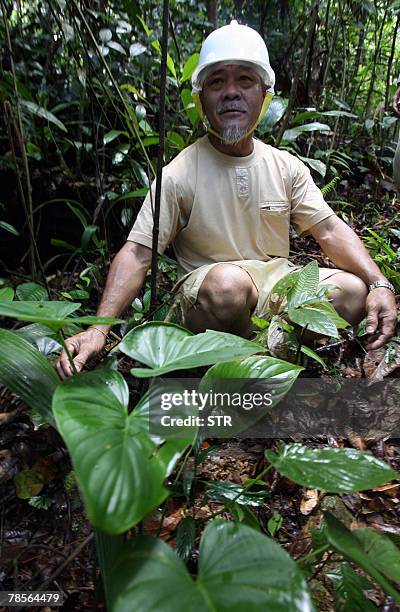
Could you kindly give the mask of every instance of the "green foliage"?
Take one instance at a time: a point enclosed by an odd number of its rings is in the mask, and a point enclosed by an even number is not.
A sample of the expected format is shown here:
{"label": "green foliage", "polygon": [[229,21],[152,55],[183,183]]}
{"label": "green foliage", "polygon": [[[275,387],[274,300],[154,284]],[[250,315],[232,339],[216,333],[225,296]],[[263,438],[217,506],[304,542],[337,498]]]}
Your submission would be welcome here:
{"label": "green foliage", "polygon": [[267,527],[270,534],[273,538],[276,535],[281,528],[283,524],[283,517],[278,513],[276,514],[275,514],[268,520]]}
{"label": "green foliage", "polygon": [[[360,539],[342,523],[331,514],[326,512],[325,516],[326,526],[326,537],[333,548],[348,560],[353,562],[361,568],[383,588],[387,593],[393,597],[394,601],[398,604],[400,603],[400,592],[393,587],[391,585],[382,574],[380,570],[380,562],[376,563],[374,556],[368,554],[368,549],[364,548],[365,544],[368,546],[370,540],[375,541],[374,534],[369,530],[365,530],[370,534],[366,537],[363,533],[363,540]],[[400,559],[400,551],[388,540],[391,546],[387,550],[388,556],[385,574],[388,574],[388,566],[394,563],[395,569],[399,567]],[[399,582],[397,572],[395,581]]]}
{"label": "green foliage", "polygon": [[[366,245],[370,251],[371,256],[376,262],[385,276],[390,280],[395,287],[397,293],[400,293],[400,246],[395,250],[392,248],[390,239],[386,231],[380,234],[369,228],[365,228],[369,235],[364,238]],[[392,230],[392,232],[398,240],[399,236],[396,234],[396,230]]]}
{"label": "green foliage", "polygon": [[[198,577],[193,581],[179,557],[163,542],[142,535],[127,544],[117,557],[112,576],[112,611],[127,612],[132,609],[132,600],[142,612],[149,612],[159,607],[161,601],[164,612],[176,612],[190,609],[196,612],[205,612],[213,610],[229,610],[239,612],[245,609],[254,610],[269,609],[279,611],[312,611],[313,607],[305,581],[299,569],[287,553],[272,540],[247,526],[223,521],[214,521],[205,529],[200,544]],[[152,588],[147,588],[150,580]]]}
{"label": "green foliage", "polygon": [[80,308],[81,303],[74,303],[51,301],[34,301],[14,302],[0,302],[0,315],[27,322],[41,323],[56,331],[72,323],[87,324],[113,324],[124,321],[107,317],[84,316],[80,317],[68,318],[73,312]]}
{"label": "green foliage", "polygon": [[378,459],[370,453],[358,451],[354,449],[326,448],[312,449],[299,444],[285,445],[277,454],[270,450],[265,451],[266,457],[278,471],[295,482],[309,488],[315,488],[334,493],[349,493],[369,489],[383,484],[393,479],[398,479],[399,475],[384,462]]}
{"label": "green foliage", "polygon": [[[37,190],[38,183],[59,190],[59,169],[76,198],[46,201],[35,208],[33,233],[63,205],[80,227],[73,237],[50,236],[52,246],[79,277],[61,296],[71,301],[90,300],[96,271],[115,245],[105,241],[105,228],[118,223],[124,236],[151,182],[159,138],[158,134],[161,3],[111,2],[105,11],[95,4],[83,12],[77,1],[35,2],[10,5],[8,24],[12,49],[6,47],[5,25],[1,23],[3,71],[0,77],[0,92],[5,128],[0,139],[0,167],[22,182],[33,176],[34,203],[53,196]],[[337,187],[339,194],[333,206],[354,221],[359,212],[339,183],[339,176],[370,190],[383,175],[390,175],[396,118],[383,108],[394,92],[389,80],[399,66],[389,62],[399,3],[368,2],[320,3],[317,27],[304,65],[301,61],[307,38],[311,0],[304,3],[270,3],[266,25],[264,3],[241,3],[241,21],[259,27],[266,36],[273,65],[277,68],[279,97],[275,97],[258,131],[266,142],[274,143],[282,124],[292,82],[299,76],[296,100],[298,107],[290,110],[282,146],[301,159],[326,183],[325,196]],[[23,283],[16,288],[16,303],[11,287],[0,288],[0,315],[33,323],[15,332],[0,330],[0,380],[51,423],[50,402],[56,388],[55,412],[72,457],[89,514],[94,523],[118,534],[158,506],[168,493],[162,482],[182,452],[184,440],[157,441],[149,436],[145,421],[146,395],[128,416],[126,387],[119,375],[101,372],[75,377],[58,387],[59,379],[47,361],[31,344],[49,354],[61,328],[69,336],[82,324],[102,322],[96,317],[76,317],[81,304],[50,302],[43,286]],[[284,550],[260,533],[254,503],[263,496],[248,483],[242,486],[225,483],[212,489],[235,523],[210,523],[202,538],[198,578],[193,580],[175,553],[165,543],[140,536],[122,547],[111,579],[114,610],[151,609],[175,610],[308,610],[312,605],[300,571]],[[217,387],[219,379],[262,378],[276,390],[275,403],[287,392],[302,368],[269,357],[252,355],[262,350],[258,345],[225,335],[205,333],[198,339],[176,327],[156,328],[148,323],[124,338],[128,354],[148,367],[132,370],[139,377],[214,364],[204,376],[202,384]],[[329,515],[319,544],[337,555],[331,576],[337,588],[337,609],[374,609],[363,593],[371,584],[341,559],[351,560],[398,601],[398,594],[388,580],[400,584],[397,550],[388,536],[368,530],[351,532]],[[185,1],[169,3],[171,17],[167,91],[166,162],[193,141],[199,119],[190,92],[189,78],[197,62],[197,50],[208,26],[205,4]],[[285,457],[271,454],[271,460],[282,475],[324,490],[358,490],[397,476],[384,463],[350,449],[294,450],[293,444]],[[261,323],[265,336],[278,324],[290,334],[297,327],[337,337],[337,330],[346,326],[326,299],[326,289],[318,290],[315,263],[276,286],[275,318]],[[384,272],[400,292],[399,275],[398,230],[391,229],[392,239],[387,232],[370,230],[366,242]],[[197,523],[187,516],[177,529],[177,551],[181,559],[189,560],[195,544]],[[24,225],[5,215],[15,208],[8,203],[0,227],[4,241],[16,240]],[[141,323],[150,314],[147,294],[134,303],[134,324]],[[109,574],[121,541],[108,538],[109,564],[102,569]],[[230,20],[234,3],[219,2],[219,24]],[[276,514],[267,522],[271,536],[279,532],[283,518]],[[50,499],[43,495],[30,497],[31,506],[44,509]],[[176,271],[162,258],[160,266],[173,282]],[[299,350],[322,363],[321,357],[300,343]],[[46,272],[60,260],[51,257],[45,263]],[[20,108],[23,133],[19,135],[18,112]],[[23,167],[23,147],[29,167]],[[9,67],[13,57],[16,79]],[[360,217],[364,227],[373,223]],[[23,183],[26,195],[32,186]]]}
{"label": "green foliage", "polygon": [[21,301],[48,301],[48,295],[46,289],[40,285],[36,283],[32,282],[26,282],[28,283],[23,283],[17,286],[16,291],[16,297]]}
{"label": "green foliage", "polygon": [[59,383],[59,379],[54,369],[40,352],[27,341],[11,331],[0,329],[0,383],[13,391],[41,416],[47,423],[54,424],[51,408],[52,397],[56,388]]}
{"label": "green foliage", "polygon": [[348,323],[338,315],[326,297],[327,293],[332,290],[333,285],[325,285],[318,288],[319,279],[318,264],[313,260],[303,268],[289,274],[278,281],[271,291],[270,302],[272,311],[280,316],[286,315],[290,321],[313,332],[338,338],[338,328],[348,327]]}
{"label": "green foliage", "polygon": [[[71,454],[75,474],[82,492],[87,513],[93,525],[111,534],[122,533],[134,525],[164,500],[168,493],[163,484],[164,479],[169,475],[180,455],[191,440],[180,440],[154,443],[148,433],[148,395],[144,396],[130,415],[127,409],[129,397],[128,388],[122,376],[114,371],[97,370],[65,381],[58,388],[54,396],[53,408],[57,426],[65,441]],[[92,388],[96,388],[95,396]]]}
{"label": "green foliage", "polygon": [[126,335],[117,348],[132,358],[146,364],[149,369],[139,368],[132,368],[132,374],[139,377],[149,377],[158,376],[172,371],[203,366],[220,361],[244,357],[263,350],[260,345],[227,333],[217,332],[209,330],[201,334],[194,335],[187,330],[174,324],[169,324],[158,322],[152,322],[137,327]]}
{"label": "green foliage", "polygon": [[378,609],[370,600],[366,598],[363,592],[372,588],[373,586],[369,580],[355,572],[348,563],[342,562],[338,570],[333,570],[327,573],[327,576],[334,582],[336,587],[335,610],[341,611],[368,612],[372,612]]}
{"label": "green foliage", "polygon": [[265,497],[269,495],[269,493],[265,491],[259,491],[255,492],[249,491],[244,491],[242,487],[233,483],[226,481],[211,481],[207,486],[206,494],[208,498],[219,502],[234,501],[240,505],[252,506],[257,507],[265,503]]}
{"label": "green foliage", "polygon": [[297,139],[301,134],[311,132],[320,132],[327,133],[331,132],[329,125],[317,122],[313,122],[313,123],[301,125],[290,129],[285,131],[282,139],[291,142]]}
{"label": "green foliage", "polygon": [[335,188],[338,181],[340,180],[338,176],[334,176],[331,181],[322,187],[321,188],[321,192],[323,195],[325,197],[331,193]]}

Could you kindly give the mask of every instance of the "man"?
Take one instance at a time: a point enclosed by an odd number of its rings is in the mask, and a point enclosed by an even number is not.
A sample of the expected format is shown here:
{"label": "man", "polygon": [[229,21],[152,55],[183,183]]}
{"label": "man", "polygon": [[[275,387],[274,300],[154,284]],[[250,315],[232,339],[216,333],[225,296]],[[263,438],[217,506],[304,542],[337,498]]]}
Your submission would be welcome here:
{"label": "man", "polygon": [[[397,192],[398,196],[400,197],[400,132],[399,135],[399,139],[396,150],[394,159],[393,168],[393,174],[394,182]],[[400,116],[400,74],[397,80],[397,88],[395,94],[393,98],[393,108],[396,114]]]}
{"label": "man", "polygon": [[[183,298],[184,324],[196,333],[209,328],[249,336],[251,313],[261,314],[268,306],[268,295],[275,282],[295,268],[288,260],[290,222],[299,233],[309,233],[317,240],[326,254],[341,269],[321,269],[320,280],[339,287],[331,294],[332,302],[340,314],[352,324],[358,323],[367,311],[370,349],[381,347],[393,334],[396,317],[394,291],[353,231],[325,203],[308,170],[297,158],[254,139],[253,132],[267,106],[273,90],[274,78],[265,43],[256,31],[233,22],[210,34],[203,44],[198,65],[192,77],[193,91],[197,107],[208,123],[208,134],[183,151],[164,169],[158,250],[161,254],[171,241],[178,260],[179,290]],[[127,241],[113,261],[98,312],[98,316],[117,316],[129,305],[140,290],[151,261],[152,221],[151,199],[148,195]],[[78,370],[104,346],[108,326],[95,326],[67,340],[68,346]],[[62,353],[57,368],[62,378],[72,373],[66,354]]]}

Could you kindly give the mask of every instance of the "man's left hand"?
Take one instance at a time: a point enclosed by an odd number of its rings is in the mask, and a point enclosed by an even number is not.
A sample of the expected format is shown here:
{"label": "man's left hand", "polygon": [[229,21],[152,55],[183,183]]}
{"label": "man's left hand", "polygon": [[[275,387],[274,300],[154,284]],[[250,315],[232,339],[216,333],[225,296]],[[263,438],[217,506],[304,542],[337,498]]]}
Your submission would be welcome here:
{"label": "man's left hand", "polygon": [[397,310],[395,298],[393,294],[389,289],[383,288],[376,288],[371,291],[368,296],[366,301],[367,321],[366,331],[369,336],[366,346],[367,350],[374,350],[381,347],[394,335],[397,321]]}

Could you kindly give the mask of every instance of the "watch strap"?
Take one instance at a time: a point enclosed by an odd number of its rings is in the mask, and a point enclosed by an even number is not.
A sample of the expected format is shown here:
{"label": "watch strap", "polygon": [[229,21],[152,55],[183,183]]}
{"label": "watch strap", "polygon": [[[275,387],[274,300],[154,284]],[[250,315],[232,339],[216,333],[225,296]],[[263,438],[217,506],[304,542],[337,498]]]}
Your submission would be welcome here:
{"label": "watch strap", "polygon": [[378,280],[368,285],[369,292],[377,288],[386,288],[393,292],[394,294],[396,293],[393,284],[388,281],[384,280]]}

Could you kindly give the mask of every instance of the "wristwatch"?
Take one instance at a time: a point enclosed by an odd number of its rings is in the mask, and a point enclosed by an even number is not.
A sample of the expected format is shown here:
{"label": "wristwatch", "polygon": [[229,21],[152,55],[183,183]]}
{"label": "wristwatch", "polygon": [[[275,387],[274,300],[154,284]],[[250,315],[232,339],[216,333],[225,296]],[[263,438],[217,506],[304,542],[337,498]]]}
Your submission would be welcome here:
{"label": "wristwatch", "polygon": [[386,288],[393,292],[395,294],[396,292],[394,287],[393,284],[386,280],[378,280],[371,283],[368,287],[370,293],[374,288],[379,288],[381,287]]}

